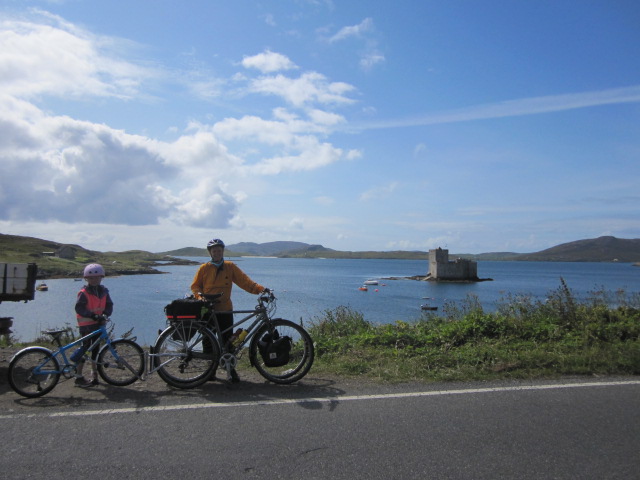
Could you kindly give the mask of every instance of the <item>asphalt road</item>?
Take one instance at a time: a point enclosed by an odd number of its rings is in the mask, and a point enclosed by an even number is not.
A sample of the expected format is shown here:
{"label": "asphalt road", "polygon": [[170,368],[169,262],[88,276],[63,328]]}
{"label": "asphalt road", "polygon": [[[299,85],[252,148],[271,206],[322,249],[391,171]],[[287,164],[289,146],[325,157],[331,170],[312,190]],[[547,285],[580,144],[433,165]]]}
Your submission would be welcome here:
{"label": "asphalt road", "polygon": [[299,384],[285,387],[266,383],[253,372],[243,372],[243,382],[231,389],[219,382],[208,383],[202,388],[188,391],[171,389],[156,377],[122,388],[103,385],[87,390],[74,387],[70,381],[59,384],[54,391],[41,399],[23,399],[11,391],[6,384],[6,369],[0,364],[0,427],[3,437],[3,454],[0,458],[0,473],[4,479],[33,478],[167,479],[182,478],[357,479],[422,478],[481,479],[515,478],[596,479],[640,479],[640,378],[577,378],[549,381],[447,384],[376,385],[365,381],[321,378],[312,373]]}

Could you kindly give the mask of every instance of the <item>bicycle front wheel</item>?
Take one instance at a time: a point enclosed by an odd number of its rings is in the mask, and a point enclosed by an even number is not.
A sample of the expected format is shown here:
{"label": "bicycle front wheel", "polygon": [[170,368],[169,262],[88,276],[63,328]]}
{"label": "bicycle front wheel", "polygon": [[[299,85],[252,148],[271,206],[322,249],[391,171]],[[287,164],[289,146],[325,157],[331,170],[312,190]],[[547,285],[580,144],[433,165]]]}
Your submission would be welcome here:
{"label": "bicycle front wheel", "polygon": [[157,340],[152,352],[155,366],[160,377],[168,384],[174,387],[185,389],[194,388],[203,384],[213,375],[217,367],[220,353],[217,340],[206,325],[188,322],[175,322],[161,333]]}
{"label": "bicycle front wheel", "polygon": [[[257,330],[251,342],[249,352],[251,363],[263,377],[272,382],[280,384],[289,384],[302,379],[309,371],[314,361],[314,347],[311,337],[302,326],[291,321],[278,318],[264,324]],[[287,362],[276,366],[269,366],[268,359],[265,359],[260,351],[259,343],[265,336],[278,337],[288,337],[292,340]]]}
{"label": "bicycle front wheel", "polygon": [[112,385],[121,386],[125,386],[131,384],[141,377],[144,371],[145,362],[143,349],[134,341],[127,339],[118,339],[102,347],[98,355],[97,362],[98,373],[104,381]]}
{"label": "bicycle front wheel", "polygon": [[60,375],[60,367],[57,359],[50,350],[42,347],[30,347],[20,352],[11,360],[8,371],[8,376],[9,384],[16,393],[28,398],[40,397],[48,393],[57,385]]}

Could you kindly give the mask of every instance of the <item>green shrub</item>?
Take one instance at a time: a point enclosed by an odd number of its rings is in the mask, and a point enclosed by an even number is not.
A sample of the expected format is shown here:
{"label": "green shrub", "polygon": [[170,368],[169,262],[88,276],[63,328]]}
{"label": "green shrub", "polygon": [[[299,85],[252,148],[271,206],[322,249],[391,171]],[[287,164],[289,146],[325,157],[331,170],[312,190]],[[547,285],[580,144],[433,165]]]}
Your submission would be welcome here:
{"label": "green shrub", "polygon": [[528,296],[510,296],[501,300],[495,312],[485,312],[476,297],[470,296],[459,304],[448,303],[440,315],[432,313],[411,322],[400,321],[378,325],[366,321],[361,313],[341,306],[312,321],[309,331],[316,345],[318,368],[348,374],[362,374],[386,380],[429,379],[474,379],[492,377],[511,377],[518,378],[566,374],[640,374],[640,299],[638,295],[625,296],[620,290],[613,296],[596,291],[584,302],[577,301],[566,282],[561,278],[560,288],[550,293],[546,301],[534,301]]}

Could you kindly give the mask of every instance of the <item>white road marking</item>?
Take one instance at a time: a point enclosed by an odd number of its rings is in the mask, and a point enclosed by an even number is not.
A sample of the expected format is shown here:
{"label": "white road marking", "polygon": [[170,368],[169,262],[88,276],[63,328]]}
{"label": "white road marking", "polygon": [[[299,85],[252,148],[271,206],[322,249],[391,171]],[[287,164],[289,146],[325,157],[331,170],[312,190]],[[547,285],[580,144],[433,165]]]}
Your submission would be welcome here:
{"label": "white road marking", "polygon": [[20,418],[65,417],[78,417],[100,415],[109,415],[133,413],[158,412],[215,408],[246,407],[309,403],[333,403],[337,402],[420,397],[477,394],[559,389],[621,386],[640,385],[640,381],[630,381],[592,382],[581,383],[537,385],[489,388],[478,388],[413,392],[386,394],[354,395],[327,397],[317,397],[293,399],[265,400],[241,402],[185,404],[177,405],[140,407],[99,410],[89,410],[66,412],[15,414],[0,415],[0,420],[6,420]]}

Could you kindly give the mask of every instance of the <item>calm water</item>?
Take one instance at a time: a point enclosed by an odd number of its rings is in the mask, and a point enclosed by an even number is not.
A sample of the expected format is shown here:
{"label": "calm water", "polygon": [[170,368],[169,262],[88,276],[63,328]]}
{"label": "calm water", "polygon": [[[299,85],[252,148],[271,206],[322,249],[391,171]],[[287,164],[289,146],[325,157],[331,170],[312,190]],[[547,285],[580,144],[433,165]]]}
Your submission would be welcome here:
{"label": "calm water", "polygon": [[[411,260],[351,260],[305,259],[241,258],[233,260],[256,281],[274,290],[278,298],[277,316],[297,321],[302,318],[305,322],[322,315],[324,311],[343,305],[363,313],[366,320],[382,323],[419,319],[422,314],[420,306],[425,303],[442,308],[443,303],[463,301],[469,294],[477,296],[486,310],[492,309],[499,300],[510,294],[527,294],[542,299],[560,286],[560,277],[564,279],[578,298],[584,298],[596,290],[616,291],[622,289],[630,293],[640,294],[640,268],[623,263],[491,262],[478,262],[479,277],[495,280],[468,284],[422,282],[410,280],[384,280],[385,277],[404,277],[427,274],[428,262]],[[167,303],[188,293],[197,266],[162,267],[170,274],[114,277],[105,278],[104,283],[110,290],[115,306],[112,318],[117,334],[133,328],[141,344],[151,344],[165,324],[163,308]],[[49,292],[36,292],[36,300],[26,303],[3,302],[0,306],[0,317],[14,316],[13,334],[21,340],[30,340],[38,336],[42,329],[75,325],[74,305],[76,294],[84,283],[71,279],[47,280]],[[255,297],[235,287],[233,295],[235,309],[251,309],[255,304]],[[378,279],[380,283],[365,292],[357,290],[366,279]]]}

